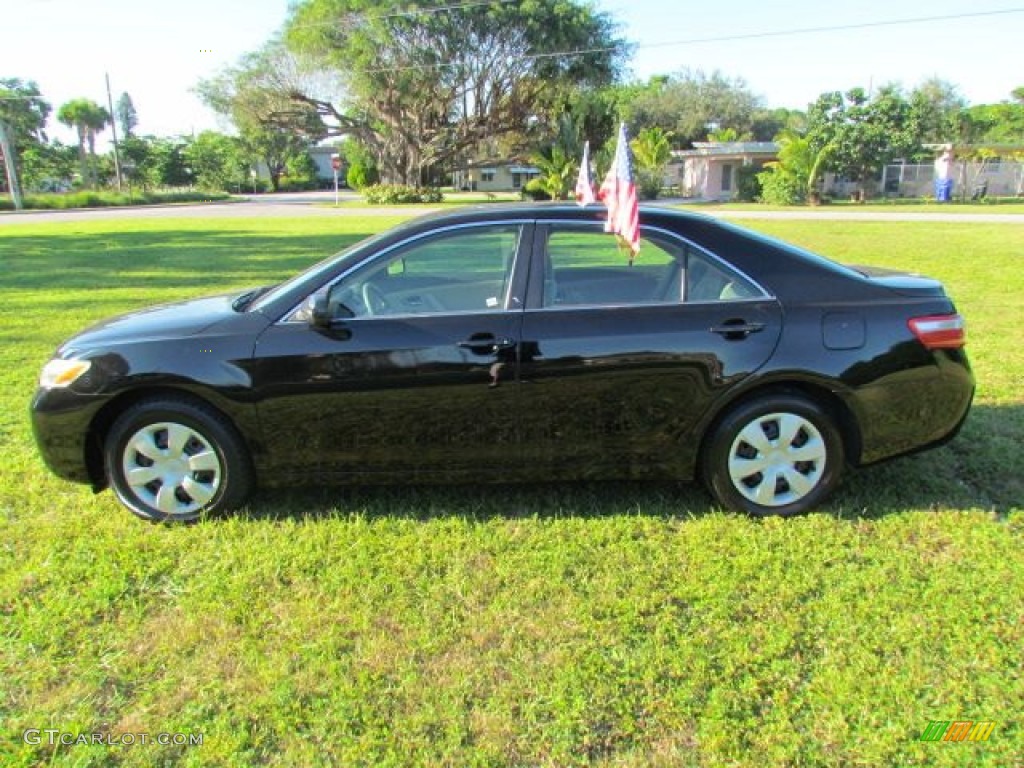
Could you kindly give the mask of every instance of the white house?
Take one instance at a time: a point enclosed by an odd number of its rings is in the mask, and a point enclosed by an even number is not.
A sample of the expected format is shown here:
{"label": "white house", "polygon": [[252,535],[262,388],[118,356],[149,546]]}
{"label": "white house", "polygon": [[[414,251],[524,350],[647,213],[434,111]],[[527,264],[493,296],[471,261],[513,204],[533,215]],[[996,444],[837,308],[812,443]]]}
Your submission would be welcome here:
{"label": "white house", "polygon": [[737,170],[742,167],[753,166],[759,171],[766,163],[777,159],[779,147],[775,142],[695,142],[693,150],[673,151],[673,160],[668,172],[673,178],[666,178],[666,184],[670,186],[679,185],[683,197],[705,200],[729,201],[735,196],[737,181]]}
{"label": "white house", "polygon": [[520,191],[529,180],[539,175],[540,171],[536,167],[518,160],[482,160],[469,162],[463,167],[453,172],[453,186],[458,190],[463,189],[471,191],[497,192]]}

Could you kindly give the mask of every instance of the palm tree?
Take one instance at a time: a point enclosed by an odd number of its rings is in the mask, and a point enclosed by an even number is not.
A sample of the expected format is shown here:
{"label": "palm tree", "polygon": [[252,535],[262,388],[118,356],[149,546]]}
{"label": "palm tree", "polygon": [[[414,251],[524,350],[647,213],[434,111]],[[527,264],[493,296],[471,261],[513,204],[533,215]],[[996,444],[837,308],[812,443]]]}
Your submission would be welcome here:
{"label": "palm tree", "polygon": [[661,190],[665,168],[671,160],[671,145],[670,140],[673,134],[656,127],[643,129],[630,144],[637,166],[640,191],[642,199],[655,199]]}
{"label": "palm tree", "polygon": [[538,151],[530,156],[530,162],[539,169],[540,174],[526,185],[528,190],[542,192],[552,199],[557,200],[564,200],[568,198],[576,179],[579,167],[577,161],[566,153],[562,147],[556,144],[545,150]]}
{"label": "palm tree", "polygon": [[104,129],[112,121],[109,112],[101,106],[88,99],[78,98],[63,104],[58,111],[57,116],[59,121],[66,126],[75,128],[78,134],[78,148],[83,182],[91,187],[96,187],[95,160],[95,144],[96,134]]}

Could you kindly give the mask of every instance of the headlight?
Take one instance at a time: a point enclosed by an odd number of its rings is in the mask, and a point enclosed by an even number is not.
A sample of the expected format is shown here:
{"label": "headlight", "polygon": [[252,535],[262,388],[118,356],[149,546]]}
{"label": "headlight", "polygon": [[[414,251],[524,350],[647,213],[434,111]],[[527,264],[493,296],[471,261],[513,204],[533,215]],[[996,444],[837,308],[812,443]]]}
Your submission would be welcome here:
{"label": "headlight", "polygon": [[64,388],[70,385],[91,368],[91,362],[83,360],[52,359],[44,367],[39,378],[39,386],[46,389],[55,388]]}

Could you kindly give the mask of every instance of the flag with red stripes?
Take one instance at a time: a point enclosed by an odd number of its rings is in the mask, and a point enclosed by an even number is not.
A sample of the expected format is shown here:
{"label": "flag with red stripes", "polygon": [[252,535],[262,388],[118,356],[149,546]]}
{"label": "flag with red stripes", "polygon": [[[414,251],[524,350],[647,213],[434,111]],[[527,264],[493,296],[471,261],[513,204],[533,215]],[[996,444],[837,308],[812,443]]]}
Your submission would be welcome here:
{"label": "flag with red stripes", "polygon": [[619,235],[629,247],[634,257],[639,250],[639,225],[637,189],[633,177],[625,124],[620,125],[614,160],[598,193],[598,198],[607,206],[608,214],[605,230]]}

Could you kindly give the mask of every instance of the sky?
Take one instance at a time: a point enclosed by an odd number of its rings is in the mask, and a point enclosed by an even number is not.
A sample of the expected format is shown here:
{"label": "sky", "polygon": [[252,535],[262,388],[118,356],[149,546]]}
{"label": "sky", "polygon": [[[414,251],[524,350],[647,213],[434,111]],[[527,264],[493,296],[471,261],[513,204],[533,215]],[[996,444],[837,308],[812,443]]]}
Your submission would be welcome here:
{"label": "sky", "polygon": [[[935,76],[955,84],[970,104],[1007,100],[1012,89],[1024,84],[1018,51],[1024,30],[1024,0],[787,0],[778,3],[761,0],[594,0],[598,9],[609,13],[620,25],[620,34],[636,46],[630,68],[633,79],[688,70],[718,71],[732,79],[742,79],[767,107],[806,108],[821,92],[897,82],[908,89]],[[109,75],[113,99],[128,91],[139,114],[138,133],[168,136],[230,127],[202,105],[190,91],[200,79],[213,76],[268,40],[284,24],[291,0],[90,0],[0,0],[0,76],[36,81],[54,110],[71,98],[86,97],[107,106],[105,75]],[[50,136],[73,144],[73,133],[51,117]]]}

